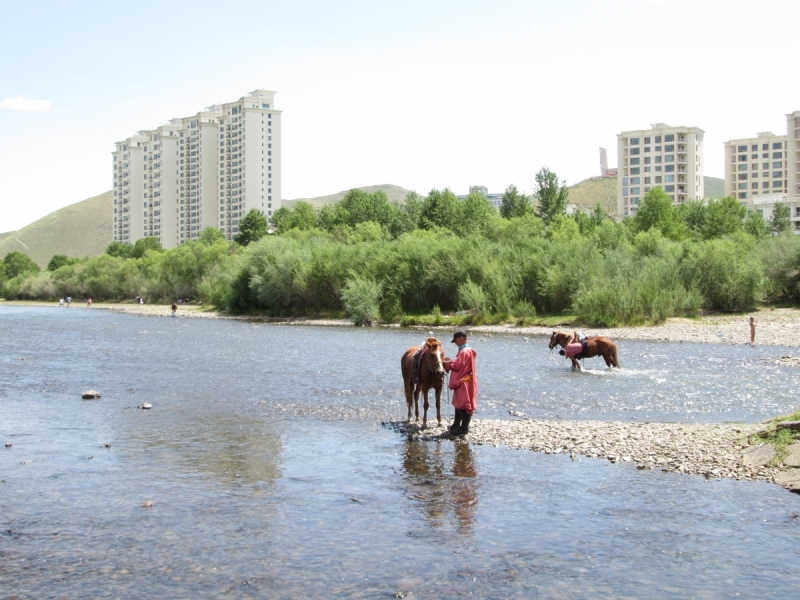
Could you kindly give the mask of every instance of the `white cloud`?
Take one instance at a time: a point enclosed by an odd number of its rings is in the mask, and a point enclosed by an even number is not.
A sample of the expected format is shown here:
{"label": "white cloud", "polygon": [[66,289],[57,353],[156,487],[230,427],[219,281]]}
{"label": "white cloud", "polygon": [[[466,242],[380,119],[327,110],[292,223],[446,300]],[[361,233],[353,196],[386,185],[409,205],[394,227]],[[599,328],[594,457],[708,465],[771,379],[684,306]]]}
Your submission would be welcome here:
{"label": "white cloud", "polygon": [[50,112],[53,110],[49,100],[43,100],[35,99],[19,96],[18,97],[6,98],[0,103],[0,109],[4,109],[26,111],[31,111]]}

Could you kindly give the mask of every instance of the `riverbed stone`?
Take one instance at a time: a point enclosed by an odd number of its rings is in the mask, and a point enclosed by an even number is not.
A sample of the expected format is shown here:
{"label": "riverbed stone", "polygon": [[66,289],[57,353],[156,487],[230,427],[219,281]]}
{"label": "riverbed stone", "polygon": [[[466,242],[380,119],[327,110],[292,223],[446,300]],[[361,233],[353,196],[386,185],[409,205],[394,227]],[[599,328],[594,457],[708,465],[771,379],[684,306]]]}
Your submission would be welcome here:
{"label": "riverbed stone", "polygon": [[788,467],[800,467],[800,443],[796,443],[787,446],[787,455],[784,460],[783,464]]}
{"label": "riverbed stone", "polygon": [[743,460],[746,465],[750,467],[759,467],[767,465],[776,455],[776,451],[774,446],[770,444],[763,444],[759,446],[752,446],[742,453]]}
{"label": "riverbed stone", "polygon": [[783,421],[785,422],[780,422],[776,424],[776,431],[780,431],[786,429],[791,431],[795,431],[800,432],[800,421]]}
{"label": "riverbed stone", "polygon": [[96,390],[90,389],[91,390],[83,391],[81,395],[82,399],[98,399],[102,396],[100,392]]}
{"label": "riverbed stone", "polygon": [[800,492],[800,469],[791,469],[789,470],[777,473],[774,477],[775,483],[781,485],[787,489],[796,492]]}

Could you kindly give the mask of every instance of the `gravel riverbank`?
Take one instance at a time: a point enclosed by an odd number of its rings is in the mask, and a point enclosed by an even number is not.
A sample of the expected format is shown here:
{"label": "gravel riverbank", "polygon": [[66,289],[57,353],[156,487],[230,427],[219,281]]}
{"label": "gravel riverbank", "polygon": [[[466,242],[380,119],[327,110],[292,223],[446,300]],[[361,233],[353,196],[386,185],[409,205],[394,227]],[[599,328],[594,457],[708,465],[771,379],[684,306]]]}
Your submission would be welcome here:
{"label": "gravel riverbank", "polygon": [[[759,480],[780,484],[793,489],[788,483],[795,480],[786,474],[800,471],[781,464],[770,466],[775,452],[767,453],[754,459],[753,451],[760,448],[748,445],[748,436],[764,429],[764,424],[719,424],[633,423],[591,421],[554,421],[530,419],[508,420],[488,420],[477,418],[470,424],[470,432],[466,438],[472,444],[502,446],[552,454],[567,454],[575,461],[582,457],[634,463],[639,469],[660,469],[665,472],[700,475],[710,478],[729,478],[752,481]],[[428,440],[452,439],[444,428],[434,426],[424,430],[414,423],[390,422],[385,425],[413,439]]]}
{"label": "gravel riverbank", "polygon": [[[749,344],[749,315],[711,315],[693,319],[668,319],[665,323],[655,326],[609,328],[583,328],[588,335],[605,335],[617,340],[652,341],[660,342]],[[800,347],[800,309],[764,309],[753,313],[757,326],[756,344],[766,346]],[[279,324],[325,326],[353,326],[350,321],[343,319],[310,319],[302,318],[276,319],[254,316],[233,316],[194,305],[179,305],[178,316],[185,318],[214,318],[269,322]],[[554,329],[572,329],[568,327],[522,327],[511,325],[464,326],[469,333],[508,334],[524,336],[549,336]],[[169,305],[113,303],[96,303],[93,308],[135,315],[169,317],[171,313]],[[54,306],[53,302],[14,301],[1,303],[7,305]],[[452,332],[453,326],[442,327],[414,326],[418,330]],[[71,309],[85,308],[85,303],[74,301]],[[399,325],[387,325],[386,327],[395,328]]]}

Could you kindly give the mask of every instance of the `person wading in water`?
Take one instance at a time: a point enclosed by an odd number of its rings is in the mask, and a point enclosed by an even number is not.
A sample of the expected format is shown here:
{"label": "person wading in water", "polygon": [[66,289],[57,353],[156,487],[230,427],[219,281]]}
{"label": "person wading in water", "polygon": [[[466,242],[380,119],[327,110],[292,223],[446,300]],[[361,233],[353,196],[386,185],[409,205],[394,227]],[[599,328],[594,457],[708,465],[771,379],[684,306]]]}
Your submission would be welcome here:
{"label": "person wading in water", "polygon": [[458,346],[458,353],[455,361],[445,357],[443,364],[446,371],[450,373],[449,388],[454,391],[452,403],[455,409],[454,423],[450,428],[451,435],[465,435],[469,433],[469,425],[473,414],[477,407],[476,400],[478,385],[475,369],[476,352],[467,344],[467,337],[465,331],[456,331],[451,342]]}

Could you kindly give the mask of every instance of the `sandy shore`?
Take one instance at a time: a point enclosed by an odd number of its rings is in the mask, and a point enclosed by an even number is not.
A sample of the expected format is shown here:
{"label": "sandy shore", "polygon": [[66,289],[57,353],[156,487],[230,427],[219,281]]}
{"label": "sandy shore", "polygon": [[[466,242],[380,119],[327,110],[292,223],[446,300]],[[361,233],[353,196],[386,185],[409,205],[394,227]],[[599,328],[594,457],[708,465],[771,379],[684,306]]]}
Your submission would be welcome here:
{"label": "sandy shore", "polygon": [[[578,461],[580,457],[606,459],[612,462],[633,463],[639,469],[660,469],[665,472],[700,475],[710,478],[731,478],[739,480],[760,480],[779,484],[790,489],[800,489],[800,470],[781,463],[770,447],[750,446],[748,436],[765,428],[764,424],[705,424],[605,422],[597,421],[554,421],[527,419],[507,421],[475,418],[470,426],[470,433],[465,438],[472,444],[500,446],[553,454],[565,454]],[[431,426],[423,430],[416,423],[390,422],[385,425],[413,439],[428,440],[453,439],[443,427]]]}
{"label": "sandy shore", "polygon": [[[695,343],[749,344],[749,315],[712,315],[693,319],[669,319],[663,325],[606,329],[583,328],[588,335],[605,335],[617,340]],[[766,309],[752,313],[757,321],[757,345],[800,347],[800,309]],[[326,326],[352,326],[351,321],[340,319],[275,319],[253,316],[233,316],[194,305],[179,305],[177,316],[195,318],[217,318],[267,322],[280,324]],[[95,303],[92,309],[103,309],[132,315],[170,317],[170,305],[144,305],[117,303]],[[549,336],[555,327],[521,327],[510,325],[465,326],[467,332],[493,334],[511,334],[523,336]],[[20,305],[53,306],[52,302],[21,302],[3,302],[4,305]],[[428,331],[452,331],[453,326],[443,327],[416,326],[412,328]],[[85,308],[85,303],[73,302],[71,309]]]}

